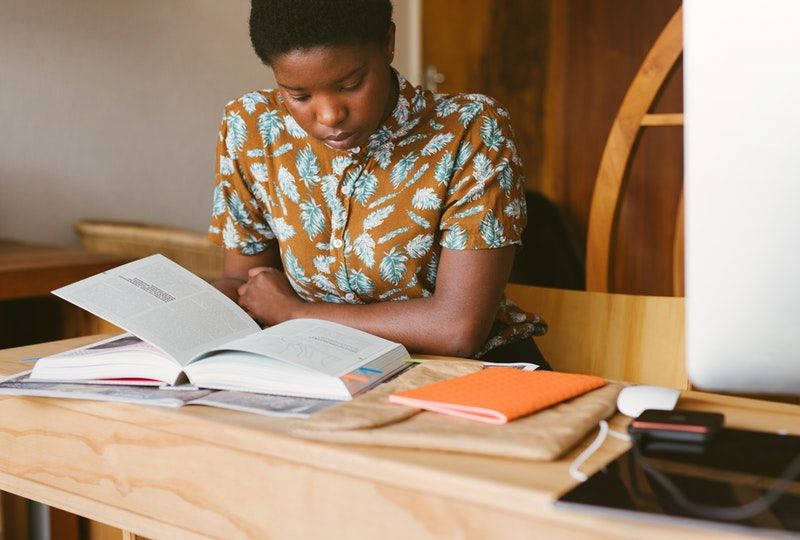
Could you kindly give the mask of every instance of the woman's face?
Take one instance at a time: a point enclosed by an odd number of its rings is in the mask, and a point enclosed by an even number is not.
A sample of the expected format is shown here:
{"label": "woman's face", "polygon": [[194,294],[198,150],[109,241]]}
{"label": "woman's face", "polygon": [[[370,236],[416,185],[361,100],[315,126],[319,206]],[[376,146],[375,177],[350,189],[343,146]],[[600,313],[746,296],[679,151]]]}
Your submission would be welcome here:
{"label": "woman's face", "polygon": [[390,67],[393,56],[395,27],[391,27],[385,44],[371,43],[360,45],[323,46],[308,49],[290,51],[272,59],[272,68],[285,104],[296,121],[306,132],[335,149],[347,149],[364,145],[370,136],[386,119],[392,111],[397,99],[397,89]]}

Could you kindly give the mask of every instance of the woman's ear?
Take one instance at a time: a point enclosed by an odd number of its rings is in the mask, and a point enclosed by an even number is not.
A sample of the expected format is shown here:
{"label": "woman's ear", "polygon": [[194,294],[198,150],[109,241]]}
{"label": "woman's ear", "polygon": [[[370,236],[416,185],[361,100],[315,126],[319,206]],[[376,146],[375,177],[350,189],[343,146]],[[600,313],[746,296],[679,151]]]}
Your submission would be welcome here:
{"label": "woman's ear", "polygon": [[385,50],[388,61],[390,63],[393,61],[395,48],[395,44],[396,26],[394,22],[391,22],[385,39]]}

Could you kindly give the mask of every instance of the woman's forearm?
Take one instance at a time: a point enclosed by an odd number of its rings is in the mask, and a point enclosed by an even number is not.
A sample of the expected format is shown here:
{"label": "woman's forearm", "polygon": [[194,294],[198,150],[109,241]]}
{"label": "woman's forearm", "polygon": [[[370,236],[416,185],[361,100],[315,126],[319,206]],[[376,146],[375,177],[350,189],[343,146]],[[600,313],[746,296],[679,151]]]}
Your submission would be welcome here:
{"label": "woman's forearm", "polygon": [[467,357],[473,356],[481,347],[489,333],[493,317],[481,317],[469,311],[469,307],[448,305],[434,297],[368,304],[338,304],[305,302],[298,307],[292,318],[312,318],[328,320],[362,330],[405,345],[411,352]]}
{"label": "woman's forearm", "polygon": [[488,250],[461,251],[443,250],[439,265],[435,290],[430,296],[406,300],[384,301],[368,304],[346,304],[323,302],[308,302],[301,299],[293,288],[284,272],[275,268],[267,267],[250,269],[248,282],[239,289],[239,304],[258,321],[268,325],[274,325],[289,319],[313,318],[333,321],[368,332],[405,345],[412,352],[472,357],[483,346],[495,320],[513,259],[514,247]]}

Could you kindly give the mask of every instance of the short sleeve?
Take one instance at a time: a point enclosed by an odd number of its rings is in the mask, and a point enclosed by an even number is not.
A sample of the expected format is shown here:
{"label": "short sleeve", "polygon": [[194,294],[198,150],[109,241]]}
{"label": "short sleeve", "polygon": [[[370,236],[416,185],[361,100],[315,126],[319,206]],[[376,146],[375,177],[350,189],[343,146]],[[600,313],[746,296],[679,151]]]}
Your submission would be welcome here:
{"label": "short sleeve", "polygon": [[262,163],[253,163],[249,165],[250,175],[246,173],[240,156],[248,138],[248,126],[244,119],[244,115],[234,110],[227,110],[221,123],[216,149],[216,182],[213,195],[211,223],[208,232],[208,237],[212,242],[225,248],[246,255],[256,254],[264,251],[275,242],[275,236],[269,225],[269,214],[266,207],[268,203],[264,185],[257,176],[266,174],[266,169]]}
{"label": "short sleeve", "polygon": [[527,221],[525,201],[524,178],[521,172],[521,161],[517,154],[512,130],[505,111],[487,105],[481,114],[468,127],[458,148],[440,222],[441,244],[445,248],[458,250],[499,248],[511,245],[521,245],[521,236]]}

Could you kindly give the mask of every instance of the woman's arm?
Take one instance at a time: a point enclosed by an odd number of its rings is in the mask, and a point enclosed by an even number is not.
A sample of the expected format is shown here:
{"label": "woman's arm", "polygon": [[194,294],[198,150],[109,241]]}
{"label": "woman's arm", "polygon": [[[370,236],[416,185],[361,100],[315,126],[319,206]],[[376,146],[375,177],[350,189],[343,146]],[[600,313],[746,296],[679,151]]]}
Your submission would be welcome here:
{"label": "woman's arm", "polygon": [[260,253],[253,255],[242,255],[235,251],[224,250],[222,277],[213,281],[212,285],[236,302],[239,300],[238,289],[248,281],[248,270],[257,267],[280,267],[280,256],[277,244]]}
{"label": "woman's arm", "polygon": [[479,250],[454,250],[443,248],[438,269],[435,292],[432,297],[390,302],[382,302],[364,305],[305,302],[295,294],[282,271],[271,268],[255,268],[250,271],[249,281],[239,289],[239,303],[258,320],[269,325],[296,318],[313,318],[333,321],[402,343],[413,352],[471,357],[483,346],[491,328],[510,273],[516,247],[509,246],[503,248]]}

